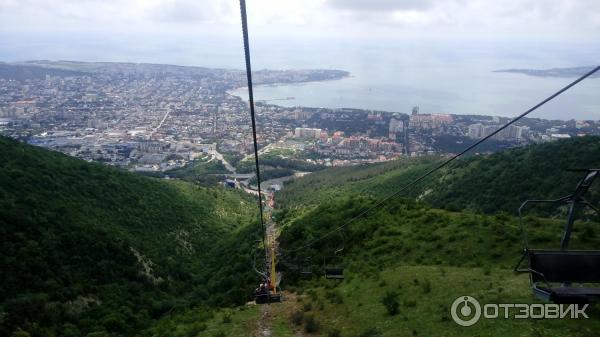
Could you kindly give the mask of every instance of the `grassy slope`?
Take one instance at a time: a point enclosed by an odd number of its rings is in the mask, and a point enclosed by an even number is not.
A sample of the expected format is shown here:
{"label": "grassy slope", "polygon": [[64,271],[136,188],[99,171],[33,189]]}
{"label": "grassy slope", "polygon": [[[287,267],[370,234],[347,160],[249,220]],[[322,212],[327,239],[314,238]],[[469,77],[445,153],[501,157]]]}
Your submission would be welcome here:
{"label": "grassy slope", "polygon": [[162,320],[152,328],[141,333],[142,336],[155,337],[185,337],[208,336],[236,337],[249,336],[253,336],[256,328],[256,322],[260,317],[260,309],[257,305],[253,307],[240,307],[233,309],[228,309],[207,311],[205,308],[197,308],[189,310],[178,315],[173,315]]}
{"label": "grassy slope", "polygon": [[[404,265],[442,265],[460,267],[478,267],[511,268],[516,262],[522,249],[522,239],[516,218],[503,215],[492,216],[462,212],[453,212],[431,208],[422,203],[407,200],[397,199],[348,225],[343,231],[335,233],[298,252],[292,252],[314,238],[319,238],[359,213],[359,208],[372,205],[375,200],[363,198],[353,198],[341,202],[337,201],[326,203],[293,219],[286,219],[280,239],[281,246],[287,262],[292,266],[304,263],[305,256],[313,257],[313,264],[320,265],[323,258],[333,254],[336,249],[344,247],[344,254],[348,259],[347,263],[357,270],[369,273],[381,267]],[[526,217],[531,245],[538,248],[556,248],[561,239],[563,221]],[[600,246],[598,231],[594,223],[578,221],[574,229],[572,247],[591,248]]]}
{"label": "grassy slope", "polygon": [[[307,293],[305,310],[319,319],[323,336],[331,329],[339,329],[342,336],[459,336],[466,335],[489,336],[521,335],[526,336],[594,336],[600,327],[597,307],[590,320],[505,320],[483,321],[471,328],[461,328],[449,319],[449,308],[453,300],[460,295],[472,295],[486,303],[534,303],[526,275],[513,275],[511,268],[519,259],[522,245],[516,217],[500,214],[492,216],[472,212],[513,212],[522,198],[533,196],[553,197],[568,193],[577,177],[560,170],[569,167],[598,167],[600,163],[600,138],[588,137],[563,142],[540,145],[483,157],[473,157],[459,162],[457,170],[447,171],[433,179],[429,194],[421,199],[437,206],[463,210],[459,212],[436,209],[421,202],[399,199],[392,200],[383,207],[354,222],[341,234],[335,234],[307,249],[294,252],[294,249],[340,225],[377,201],[381,195],[404,183],[430,165],[432,159],[419,159],[417,164],[398,162],[365,167],[328,170],[299,179],[279,196],[284,208],[278,212],[277,219],[284,226],[280,241],[285,256],[281,266],[286,272],[286,281],[297,290]],[[344,246],[343,263],[348,273],[346,280],[338,284],[320,278],[309,281],[297,281],[294,276],[310,256],[313,270],[318,274],[322,271],[323,259]],[[555,248],[559,245],[563,221],[527,217],[532,246],[539,248]],[[600,248],[596,223],[578,221],[575,225],[572,248]],[[389,291],[398,293],[399,314],[390,317],[381,302],[382,297]]]}
{"label": "grassy slope", "polygon": [[[512,267],[520,257],[522,246],[516,218],[503,215],[491,216],[438,210],[412,201],[395,200],[367,217],[350,225],[343,235],[334,235],[308,250],[288,253],[282,262],[285,272],[287,285],[296,290],[309,294],[310,309],[304,314],[312,314],[320,321],[323,335],[331,328],[342,330],[342,336],[358,336],[371,328],[378,330],[382,336],[438,335],[447,336],[460,336],[464,335],[491,336],[519,335],[528,336],[594,336],[600,325],[598,317],[581,321],[565,321],[509,320],[484,321],[472,328],[461,328],[449,319],[449,308],[454,299],[462,295],[471,295],[486,303],[534,303],[527,275],[514,275]],[[369,200],[355,199],[341,203],[328,203],[302,215],[286,225],[281,237],[281,246],[289,250],[298,247],[309,238],[319,236],[356,212],[356,206],[368,204]],[[560,241],[562,222],[557,220],[540,219],[528,217],[532,246],[539,248],[557,248]],[[342,266],[346,266],[346,280],[340,283],[322,279],[322,260],[341,246],[339,242],[345,242]],[[600,247],[600,240],[596,234],[597,223],[577,222],[571,246],[579,248]],[[399,315],[389,316],[381,301],[385,294],[390,291],[397,292],[400,311]],[[318,277],[309,281],[296,281],[298,266],[304,266],[307,255],[313,259],[312,269]]]}
{"label": "grassy slope", "polygon": [[[355,277],[336,286],[326,285],[324,280],[321,284],[300,288],[309,289],[303,303],[310,303],[306,307],[310,308],[305,314],[311,314],[318,318],[323,336],[332,330],[339,330],[343,336],[488,336],[595,336],[600,326],[597,309],[586,311],[591,318],[587,320],[573,320],[569,319],[553,320],[521,320],[509,319],[483,320],[471,327],[462,327],[454,323],[450,315],[450,306],[456,298],[462,295],[472,295],[482,303],[532,303],[527,277],[516,276],[504,269],[487,269],[434,266],[400,266],[395,268],[387,268],[379,273],[373,274],[371,278]],[[398,294],[399,314],[389,315],[381,300],[389,291]]]}
{"label": "grassy slope", "polygon": [[[19,326],[34,336],[73,335],[95,331],[106,332],[113,336],[132,335],[166,312],[199,304],[212,305],[229,305],[245,301],[254,281],[247,252],[252,249],[256,228],[248,225],[255,219],[255,210],[250,199],[235,192],[217,188],[208,189],[181,182],[168,182],[139,176],[100,165],[87,163],[61,154],[0,138],[0,301],[0,336],[7,336]],[[131,249],[138,251],[152,263],[152,275],[163,280],[156,283],[139,272],[143,269]],[[90,299],[99,304],[77,309],[74,302]]]}

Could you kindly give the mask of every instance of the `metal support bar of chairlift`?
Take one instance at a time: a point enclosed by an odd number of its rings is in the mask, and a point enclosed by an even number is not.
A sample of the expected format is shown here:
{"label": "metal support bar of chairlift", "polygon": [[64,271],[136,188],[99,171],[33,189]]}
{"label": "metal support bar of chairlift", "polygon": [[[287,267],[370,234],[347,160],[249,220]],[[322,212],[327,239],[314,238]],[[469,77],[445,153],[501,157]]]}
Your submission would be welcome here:
{"label": "metal support bar of chairlift", "polygon": [[325,278],[328,279],[344,279],[344,268],[336,262],[339,262],[340,256],[337,254],[343,251],[344,247],[336,250],[332,256],[327,259],[324,256],[324,260]]}
{"label": "metal support bar of chairlift", "polygon": [[570,202],[568,214],[563,236],[561,240],[561,248],[562,252],[567,250],[571,235],[575,216],[576,210],[577,210],[578,202],[577,200],[572,200]]}
{"label": "metal support bar of chairlift", "polygon": [[[567,250],[571,235],[578,204],[591,205],[584,197],[592,184],[600,172],[598,169],[581,169],[577,170],[568,170],[574,172],[586,172],[585,177],[580,180],[573,194],[567,197],[566,201],[570,204],[568,214],[567,221],[565,225],[565,231],[561,243],[561,250]],[[596,210],[596,208],[592,206],[592,208]]]}
{"label": "metal support bar of chairlift", "polygon": [[277,283],[276,266],[276,262],[274,238],[271,238],[270,247],[270,262],[271,260],[270,277],[271,284],[273,287],[273,294],[277,294]]}

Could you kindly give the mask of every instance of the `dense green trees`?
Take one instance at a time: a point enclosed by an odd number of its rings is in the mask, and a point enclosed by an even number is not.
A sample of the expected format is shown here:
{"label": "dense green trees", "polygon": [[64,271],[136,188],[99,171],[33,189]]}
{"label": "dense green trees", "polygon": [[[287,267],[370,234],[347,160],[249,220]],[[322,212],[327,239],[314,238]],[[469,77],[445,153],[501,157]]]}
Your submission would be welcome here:
{"label": "dense green trees", "polygon": [[[303,160],[292,158],[284,158],[275,154],[266,154],[259,157],[260,158],[261,172],[270,168],[276,168],[310,172],[318,171],[323,169],[326,167],[314,163],[310,163]],[[239,161],[237,167],[238,173],[251,173],[255,171],[253,160]]]}
{"label": "dense green trees", "polygon": [[[521,249],[521,238],[516,219],[516,208],[525,198],[554,198],[570,193],[581,174],[565,171],[572,167],[600,167],[600,137],[583,137],[564,141],[537,145],[484,156],[474,156],[463,159],[401,196],[391,200],[350,223],[342,230],[330,235],[306,249],[295,251],[299,247],[346,223],[362,212],[439,162],[439,158],[424,158],[413,160],[401,160],[383,164],[338,168],[315,173],[286,185],[286,189],[276,195],[281,208],[274,216],[284,227],[280,239],[282,251],[291,251],[282,267],[292,272],[305,263],[308,256],[314,261],[321,261],[343,245],[345,254],[356,268],[369,269],[369,265],[404,264],[443,264],[455,266],[481,266],[491,264],[508,268]],[[538,246],[556,247],[560,239],[562,221],[550,222],[529,217],[526,221],[531,227],[531,242]],[[582,221],[575,229],[579,247],[600,247],[594,227]],[[562,220],[565,209],[537,209],[537,215],[552,214]],[[596,203],[600,188],[597,183],[588,198]],[[581,213],[581,218],[590,219],[590,214]]]}
{"label": "dense green trees", "polygon": [[[285,168],[276,168],[268,170],[262,171],[261,172],[261,182],[264,182],[268,180],[294,175],[295,171]],[[256,185],[257,182],[256,175],[249,180],[250,185]]]}
{"label": "dense green trees", "polygon": [[198,160],[189,164],[184,167],[171,170],[164,173],[170,177],[192,182],[202,186],[214,186],[219,182],[223,181],[224,179],[222,175],[229,173],[225,167],[220,161],[216,160],[210,161]]}
{"label": "dense green trees", "polygon": [[[0,138],[0,332],[0,336],[132,336],[146,330],[149,335],[165,335],[178,322],[163,318],[178,314],[187,317],[188,308],[209,318],[214,307],[240,304],[246,301],[256,279],[252,271],[252,254],[259,236],[254,200],[227,189],[202,187],[184,182],[148,178]],[[293,251],[346,222],[388,194],[439,162],[437,157],[401,160],[382,164],[330,169],[297,180],[276,196],[282,208],[273,215],[283,227],[280,241],[283,257],[280,267],[286,272],[284,282],[294,283],[300,267],[310,263],[316,272],[322,267],[322,261],[343,246],[344,266],[349,267],[350,274],[377,275],[381,269],[402,265],[428,265],[475,268],[510,268],[521,250],[520,235],[515,218],[509,215],[525,197],[558,197],[570,191],[579,175],[562,170],[571,167],[600,167],[600,138],[584,137],[560,142],[537,145],[486,156],[474,156],[460,160],[400,198],[396,198],[307,249]],[[531,241],[536,247],[556,247],[560,239],[562,221],[527,217]],[[572,245],[579,248],[600,247],[593,223],[577,222]],[[198,326],[185,330],[189,335],[203,331],[202,319],[198,319]],[[596,202],[599,190],[596,185],[589,197]],[[423,280],[421,292],[431,291],[431,285]],[[394,303],[388,298],[384,303],[393,309]],[[158,319],[162,323],[149,329]]]}
{"label": "dense green trees", "polygon": [[22,335],[26,333],[33,336],[131,336],[146,328],[165,314],[198,305],[213,306],[228,306],[245,302],[253,287],[254,278],[249,257],[258,234],[253,200],[234,191],[221,188],[205,188],[182,182],[161,180],[143,177],[98,164],[91,164],[54,152],[33,147],[0,137],[0,271],[0,336]]}
{"label": "dense green trees", "polygon": [[[452,210],[467,210],[488,213],[505,212],[516,215],[516,210],[522,201],[532,198],[555,198],[571,193],[582,173],[568,172],[568,168],[589,168],[600,167],[600,137],[587,136],[517,148],[489,155],[477,155],[460,159],[403,193],[401,197],[418,198],[436,207]],[[355,194],[371,195],[377,198],[389,195],[444,159],[437,157],[426,157],[417,159],[403,159],[387,163],[330,169],[312,174],[308,176],[286,184],[286,189],[277,195],[279,204],[291,207],[297,207],[303,205],[315,205],[325,200]],[[599,200],[600,186],[595,186],[589,196],[591,200]]]}

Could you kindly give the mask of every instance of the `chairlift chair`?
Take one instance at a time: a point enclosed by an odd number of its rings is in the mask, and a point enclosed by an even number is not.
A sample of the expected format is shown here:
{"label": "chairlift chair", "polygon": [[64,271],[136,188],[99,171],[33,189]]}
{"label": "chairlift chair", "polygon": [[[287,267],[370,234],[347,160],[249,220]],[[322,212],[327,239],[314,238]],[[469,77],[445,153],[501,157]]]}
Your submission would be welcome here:
{"label": "chairlift chair", "polygon": [[273,290],[267,287],[262,289],[257,289],[254,293],[255,304],[260,304],[275,303],[282,302],[282,294],[279,290],[278,286],[274,286]]}
{"label": "chairlift chair", "polygon": [[301,278],[305,279],[309,279],[313,277],[312,265],[310,262],[310,258],[307,258],[304,265],[302,266],[300,270],[300,274]]}
{"label": "chairlift chair", "polygon": [[256,305],[257,304],[264,304],[269,303],[269,300],[270,298],[268,293],[264,294],[255,294],[254,296]]}
{"label": "chairlift chair", "polygon": [[325,275],[326,279],[344,279],[344,268],[340,267],[326,267],[325,270]]}
{"label": "chairlift chair", "polygon": [[[269,289],[268,287],[256,289],[253,295],[256,304],[262,304],[273,303],[282,301],[282,297],[281,293],[277,291],[279,285],[275,285],[274,289]],[[261,280],[261,284],[268,284],[269,276],[267,272],[259,270],[256,265],[256,255],[254,250],[253,253],[253,268],[255,272],[259,275]],[[258,240],[257,243],[261,243],[261,240]],[[277,278],[280,279],[280,277]]]}
{"label": "chairlift chair", "polygon": [[269,296],[269,303],[277,303],[282,302],[282,294],[279,292],[275,293],[270,293]]}
{"label": "chairlift chair", "polygon": [[278,303],[282,302],[282,297],[281,293],[277,293],[269,292],[270,293],[260,294],[256,294],[254,295],[255,303],[258,304]]}
{"label": "chairlift chair", "polygon": [[325,261],[325,279],[344,279],[344,269],[339,263],[340,256],[338,255],[343,249],[342,247],[334,252],[334,255],[329,257]]}
{"label": "chairlift chair", "polygon": [[[518,272],[525,272],[530,274],[530,281],[534,295],[538,298],[556,303],[588,303],[600,300],[600,289],[598,285],[600,281],[600,250],[569,250],[568,248],[576,211],[579,206],[590,207],[600,215],[599,210],[584,198],[595,179],[600,175],[600,169],[584,169],[582,170],[568,170],[585,173],[572,194],[553,200],[528,200],[523,203],[518,210],[521,229],[523,234],[525,246],[524,253],[514,270]],[[556,250],[544,250],[530,249],[522,218],[522,211],[525,206],[534,203],[552,203],[569,205],[569,209],[560,248]],[[529,262],[529,268],[519,268],[525,259]]]}

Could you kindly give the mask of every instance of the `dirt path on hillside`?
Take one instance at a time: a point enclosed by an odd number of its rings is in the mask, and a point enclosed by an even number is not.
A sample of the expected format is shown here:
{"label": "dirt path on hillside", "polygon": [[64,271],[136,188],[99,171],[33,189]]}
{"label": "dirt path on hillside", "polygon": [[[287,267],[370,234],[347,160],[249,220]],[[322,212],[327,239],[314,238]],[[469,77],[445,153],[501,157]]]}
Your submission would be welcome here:
{"label": "dirt path on hillside", "polygon": [[[298,326],[293,324],[291,318],[293,313],[301,309],[301,306],[297,294],[283,291],[284,301],[280,303],[265,304],[260,306],[260,318],[257,322],[254,331],[249,335],[253,337],[282,337],[277,335],[277,330],[285,336],[302,337],[308,336],[304,333],[302,325]],[[279,324],[279,325],[276,330],[273,326],[275,324]],[[281,326],[283,322],[283,327]]]}
{"label": "dirt path on hillside", "polygon": [[304,331],[302,330],[302,326],[294,326],[291,320],[292,314],[300,309],[301,311],[300,304],[298,301],[298,295],[294,293],[285,292],[286,299],[283,310],[282,314],[284,314],[290,327],[290,329],[294,331],[294,337],[305,337]]}
{"label": "dirt path on hillside", "polygon": [[262,305],[260,309],[261,313],[260,318],[257,322],[256,332],[252,335],[255,337],[272,337],[271,324],[270,310],[270,305]]}

